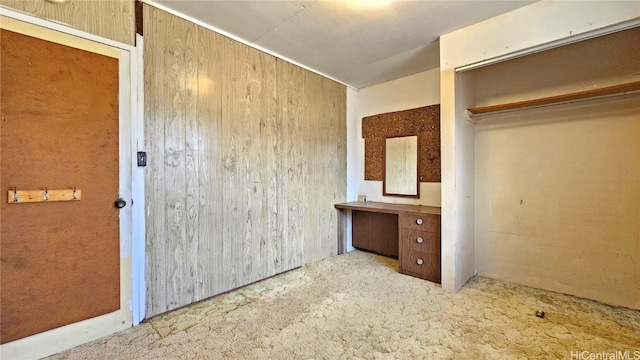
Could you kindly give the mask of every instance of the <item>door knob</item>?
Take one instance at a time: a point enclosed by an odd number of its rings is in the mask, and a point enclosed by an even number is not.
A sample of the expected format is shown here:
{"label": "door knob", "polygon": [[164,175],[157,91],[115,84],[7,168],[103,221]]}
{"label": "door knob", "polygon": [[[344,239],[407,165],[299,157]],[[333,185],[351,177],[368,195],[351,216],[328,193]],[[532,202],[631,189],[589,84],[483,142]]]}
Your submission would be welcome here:
{"label": "door knob", "polygon": [[122,208],[126,206],[126,201],[124,199],[120,198],[119,198],[115,200],[114,204],[116,208]]}

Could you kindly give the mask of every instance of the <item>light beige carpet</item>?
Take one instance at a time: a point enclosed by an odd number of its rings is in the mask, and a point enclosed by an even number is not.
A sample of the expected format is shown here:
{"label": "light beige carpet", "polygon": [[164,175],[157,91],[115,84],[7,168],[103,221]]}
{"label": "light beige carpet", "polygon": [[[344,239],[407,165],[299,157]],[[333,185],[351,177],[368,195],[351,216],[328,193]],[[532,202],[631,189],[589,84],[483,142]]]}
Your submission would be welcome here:
{"label": "light beige carpet", "polygon": [[[632,360],[636,350],[640,359],[640,311],[607,306],[596,302],[478,277],[474,278],[457,294],[446,293],[437,284],[399,274],[397,260],[356,251],[292,271],[149,321],[133,328],[56,355],[51,359],[576,359],[593,354],[629,351]],[[543,310],[547,314],[543,320],[534,316],[535,310]]]}

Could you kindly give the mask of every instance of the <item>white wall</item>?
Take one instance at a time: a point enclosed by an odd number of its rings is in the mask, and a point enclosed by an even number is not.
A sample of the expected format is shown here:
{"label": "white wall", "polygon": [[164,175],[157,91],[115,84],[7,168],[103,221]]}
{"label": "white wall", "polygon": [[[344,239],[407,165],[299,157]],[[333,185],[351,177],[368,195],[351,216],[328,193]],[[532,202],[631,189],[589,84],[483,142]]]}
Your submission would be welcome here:
{"label": "white wall", "polygon": [[358,113],[356,121],[357,140],[356,144],[357,162],[358,195],[367,195],[367,201],[378,201],[392,203],[399,203],[440,206],[441,190],[440,183],[420,183],[420,198],[415,199],[400,197],[382,196],[382,181],[364,181],[364,140],[362,136],[362,118],[367,116],[396,111],[411,109],[440,103],[440,69],[433,69],[424,72],[383,83],[360,89],[358,96]]}
{"label": "white wall", "polygon": [[358,90],[350,87],[347,87],[347,141],[347,197],[346,201],[356,201],[358,194],[358,170],[357,166],[358,156],[357,148],[359,131],[357,127],[358,121],[358,107],[359,95]]}
{"label": "white wall", "polygon": [[474,193],[475,162],[474,151],[468,151],[470,138],[465,116],[457,110],[467,102],[465,91],[465,80],[452,69],[477,63],[496,61],[502,57],[518,56],[524,53],[590,36],[597,32],[608,31],[627,26],[640,18],[640,8],[636,2],[568,2],[542,1],[442,36],[440,40],[441,48],[441,80],[442,188],[442,284],[444,289],[456,291],[473,275],[467,269],[474,267],[474,258],[468,257],[473,251],[468,247],[475,242],[475,234],[469,227],[475,225],[476,213],[468,208],[476,203],[467,201]]}

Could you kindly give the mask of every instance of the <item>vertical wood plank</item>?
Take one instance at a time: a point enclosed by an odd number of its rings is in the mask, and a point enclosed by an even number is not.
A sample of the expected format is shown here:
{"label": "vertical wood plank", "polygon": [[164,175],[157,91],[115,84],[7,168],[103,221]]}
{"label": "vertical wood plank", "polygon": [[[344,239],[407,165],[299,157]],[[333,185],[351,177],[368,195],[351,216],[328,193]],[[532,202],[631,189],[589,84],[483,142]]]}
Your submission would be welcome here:
{"label": "vertical wood plank", "polygon": [[278,213],[278,232],[281,236],[278,245],[278,257],[281,271],[292,268],[290,259],[291,255],[290,250],[293,244],[290,232],[289,221],[290,221],[288,195],[290,191],[289,184],[289,180],[291,172],[290,164],[291,138],[289,131],[290,127],[289,120],[290,115],[289,110],[289,64],[282,60],[276,59],[276,102],[277,110],[276,115],[278,128],[276,141],[278,144],[277,191],[278,201],[277,207]]}
{"label": "vertical wood plank", "polygon": [[165,173],[165,206],[166,216],[165,231],[166,235],[165,244],[165,251],[166,257],[163,271],[168,275],[167,293],[165,294],[169,308],[175,308],[182,304],[183,293],[187,291],[184,275],[184,260],[186,256],[186,179],[185,129],[186,123],[185,63],[186,39],[189,35],[189,26],[182,20],[175,17],[168,17],[164,36],[166,40],[163,54],[165,58],[167,68],[170,69],[164,85],[163,104],[165,127],[164,159]]}
{"label": "vertical wood plank", "polygon": [[282,137],[281,122],[278,116],[277,89],[277,59],[269,55],[263,54],[265,58],[265,65],[263,69],[263,108],[265,113],[264,126],[261,147],[265,154],[265,173],[262,181],[266,184],[266,199],[264,210],[267,228],[265,243],[261,248],[261,257],[264,261],[263,269],[266,277],[282,271],[280,256],[282,241],[282,231],[279,220],[280,214],[280,193],[278,185],[282,180],[280,174],[281,162],[280,145]]}
{"label": "vertical wood plank", "polygon": [[[303,70],[305,89],[306,105],[304,109],[303,130],[306,139],[305,146],[304,162],[305,166],[304,174],[305,178],[303,203],[305,204],[305,219],[304,217],[305,228],[312,230],[312,233],[305,234],[305,239],[303,257],[303,263],[307,263],[316,261],[320,259],[319,255],[321,248],[319,244],[321,240],[320,219],[322,209],[320,205],[323,201],[319,195],[326,196],[323,190],[322,185],[321,175],[318,167],[321,163],[319,156],[320,127],[327,126],[322,117],[323,99],[317,96],[319,92],[318,87],[321,86],[320,77],[306,70]],[[316,121],[309,121],[314,118]]]}
{"label": "vertical wood plank", "polygon": [[183,278],[183,289],[181,303],[190,303],[198,300],[196,296],[199,231],[199,142],[200,135],[198,125],[197,111],[198,99],[197,95],[198,89],[198,50],[197,27],[188,21],[185,25],[187,29],[185,40],[184,57],[184,98],[185,146],[185,199],[186,233],[185,256],[182,270]]}
{"label": "vertical wood plank", "polygon": [[145,178],[146,216],[146,282],[148,283],[146,296],[147,300],[146,313],[152,315],[162,313],[169,308],[166,303],[166,278],[163,271],[166,255],[164,250],[166,213],[165,212],[164,139],[164,113],[161,105],[164,100],[161,96],[165,81],[165,71],[158,72],[159,69],[166,69],[162,48],[153,44],[161,44],[164,40],[159,33],[162,29],[161,22],[158,18],[159,12],[145,5],[144,9],[145,23],[145,40],[151,45],[144,48],[144,87],[147,94],[144,98],[144,112],[145,148],[148,153],[148,165]]}
{"label": "vertical wood plank", "polygon": [[250,253],[244,260],[250,259],[248,265],[245,261],[245,267],[248,271],[247,281],[252,282],[275,274],[277,256],[272,239],[271,233],[277,225],[274,218],[271,214],[271,209],[276,201],[275,187],[271,186],[271,182],[277,179],[275,159],[271,158],[269,126],[275,116],[277,110],[274,106],[276,86],[275,77],[276,59],[272,56],[253,49],[249,49],[247,69],[249,75],[247,87],[251,103],[248,109],[247,119],[250,131],[247,141],[249,149],[247,170],[249,175],[248,204],[248,219],[245,250],[250,249]]}
{"label": "vertical wood plank", "polygon": [[239,47],[236,43],[229,41],[224,41],[222,48],[225,55],[222,59],[223,63],[223,71],[222,126],[224,134],[222,146],[224,152],[223,163],[223,191],[224,197],[223,230],[223,266],[224,270],[223,283],[223,288],[234,288],[242,285],[243,270],[242,265],[244,230],[244,211],[245,205],[243,198],[244,191],[238,191],[238,187],[244,188],[245,184],[241,173],[243,169],[242,138],[238,135],[242,133],[243,121],[236,105],[241,97],[238,87],[245,83],[241,79],[238,63],[240,54]]}
{"label": "vertical wood plank", "polygon": [[222,172],[222,135],[221,131],[222,101],[222,54],[221,49],[224,37],[198,26],[198,97],[197,112],[199,148],[198,165],[199,198],[198,225],[197,278],[196,299],[203,299],[226,290],[223,285],[223,219],[221,215],[223,211]]}
{"label": "vertical wood plank", "polygon": [[262,205],[264,201],[264,190],[262,182],[263,164],[262,153],[259,148],[262,131],[261,103],[262,97],[262,67],[260,56],[256,50],[241,46],[245,60],[241,70],[245,80],[244,107],[242,102],[235,104],[240,112],[244,108],[243,120],[245,125],[242,134],[244,140],[243,153],[243,158],[246,159],[244,171],[245,175],[245,187],[244,192],[246,201],[245,216],[246,229],[243,239],[243,281],[249,283],[258,280],[261,266],[260,251],[265,233],[262,222]]}
{"label": "vertical wood plank", "polygon": [[[322,101],[321,106],[322,122],[325,128],[320,133],[317,149],[320,172],[317,176],[322,186],[325,190],[326,198],[334,199],[335,185],[339,178],[330,178],[328,175],[331,163],[336,160],[331,157],[336,154],[330,150],[332,149],[331,139],[335,134],[334,124],[332,120],[333,110],[333,94],[331,83],[328,79],[318,76],[320,83],[317,88],[318,96]],[[332,229],[336,227],[335,217],[331,206],[327,206],[323,201],[323,206],[319,207],[318,242],[317,246],[319,250],[316,255],[318,260],[327,258],[336,254],[337,249],[331,241],[332,234],[325,230],[328,228]],[[326,93],[329,96],[321,96]]]}
{"label": "vertical wood plank", "polygon": [[[335,185],[340,180],[327,175],[330,171],[331,164],[337,160],[332,157],[336,154],[331,150],[335,147],[331,139],[335,136],[335,125],[332,120],[334,103],[333,99],[332,82],[325,78],[319,76],[321,83],[319,90],[319,95],[323,100],[322,108],[323,116],[323,123],[326,123],[325,128],[320,139],[319,154],[319,160],[321,164],[322,174],[320,175],[323,187],[327,194],[327,198],[332,200],[334,199]],[[321,210],[320,223],[325,225],[318,229],[321,233],[319,237],[321,240],[319,246],[321,250],[319,255],[319,259],[323,259],[336,255],[337,251],[335,244],[331,241],[335,235],[327,231],[327,229],[334,229],[337,225],[334,211],[329,204],[323,203]],[[329,96],[321,96],[326,93]]]}
{"label": "vertical wood plank", "polygon": [[288,97],[285,105],[288,109],[287,130],[287,151],[285,158],[288,162],[288,176],[285,185],[288,221],[288,236],[284,251],[287,259],[284,267],[291,269],[303,265],[304,228],[305,206],[303,195],[304,184],[303,161],[304,157],[305,141],[303,137],[302,128],[306,99],[304,94],[303,69],[284,62],[287,76],[285,85],[288,89]]}
{"label": "vertical wood plank", "polygon": [[[194,49],[195,45],[195,25],[155,9],[151,9],[152,17],[155,25],[149,33],[151,42],[164,43],[162,47],[145,47],[146,52],[145,58],[151,58],[148,69],[152,69],[154,58],[162,62],[163,72],[153,71],[146,72],[145,77],[150,85],[147,91],[153,94],[153,104],[148,121],[154,120],[149,135],[154,160],[152,172],[161,172],[163,182],[159,182],[157,178],[148,180],[158,189],[149,198],[149,203],[155,207],[155,211],[163,213],[162,222],[151,220],[154,228],[148,236],[148,243],[153,244],[149,257],[159,255],[161,259],[149,272],[151,276],[158,276],[162,290],[154,294],[160,306],[155,312],[162,312],[194,301],[195,272],[194,255],[196,247],[193,229],[197,218],[194,211],[188,226],[188,204],[193,209],[196,185],[187,185],[187,168],[193,169],[198,147],[193,141],[187,142],[187,132],[193,138],[195,99],[191,87],[190,78],[195,79]],[[160,231],[159,236],[153,236],[155,231]]]}
{"label": "vertical wood plank", "polygon": [[262,213],[263,223],[267,230],[264,235],[260,250],[260,256],[262,260],[262,272],[263,276],[270,276],[280,272],[276,270],[278,266],[277,241],[274,236],[277,231],[277,216],[275,213],[275,208],[277,204],[277,195],[275,182],[277,181],[277,163],[274,155],[277,145],[277,141],[272,143],[272,127],[277,113],[277,109],[275,105],[276,91],[276,59],[271,55],[260,53],[263,63],[263,82],[262,101],[261,142],[260,147],[261,151],[264,155],[263,160],[263,173],[262,182],[264,187],[265,197],[263,204]]}

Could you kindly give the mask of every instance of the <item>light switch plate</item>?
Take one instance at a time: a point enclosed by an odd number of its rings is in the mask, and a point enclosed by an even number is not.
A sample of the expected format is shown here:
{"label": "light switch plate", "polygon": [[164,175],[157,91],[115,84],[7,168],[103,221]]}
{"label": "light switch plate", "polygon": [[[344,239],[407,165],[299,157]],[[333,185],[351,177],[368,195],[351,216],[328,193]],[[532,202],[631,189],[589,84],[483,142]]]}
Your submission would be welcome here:
{"label": "light switch plate", "polygon": [[147,156],[146,152],[139,151],[141,152],[137,152],[137,163],[139,167],[145,167],[147,164]]}

